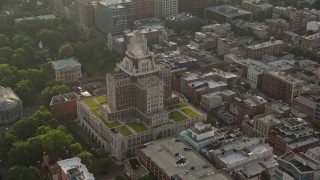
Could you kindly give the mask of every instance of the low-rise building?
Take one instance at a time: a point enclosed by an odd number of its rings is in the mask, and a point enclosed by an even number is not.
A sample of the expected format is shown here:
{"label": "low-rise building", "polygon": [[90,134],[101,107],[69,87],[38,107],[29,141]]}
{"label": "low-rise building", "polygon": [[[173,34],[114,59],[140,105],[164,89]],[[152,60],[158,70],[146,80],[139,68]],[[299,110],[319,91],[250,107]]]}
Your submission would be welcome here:
{"label": "low-rise building", "polygon": [[242,6],[243,8],[252,12],[263,11],[272,11],[273,5],[266,3],[263,2],[259,0],[243,0],[242,2]]}
{"label": "low-rise building", "polygon": [[[293,98],[294,97],[298,95],[302,92],[302,87],[304,83],[304,81],[288,75],[283,74],[285,73],[273,72],[264,72],[261,77],[261,85],[259,85],[261,92],[268,96],[268,97],[272,98],[276,100],[281,100],[285,102],[286,103],[291,103]],[[275,88],[270,88],[270,87],[274,87]]]}
{"label": "low-rise building", "polygon": [[305,154],[301,152],[300,153],[288,152],[279,158],[278,161],[279,166],[278,167],[275,171],[275,177],[274,175],[275,180],[291,179],[300,180],[308,179],[311,180],[316,180],[320,178],[320,162],[307,154]]}
{"label": "low-rise building", "polygon": [[318,48],[320,45],[320,33],[317,33],[312,35],[306,36],[302,36],[300,40],[300,44],[302,49],[307,50],[312,50],[314,48]]}
{"label": "low-rise building", "polygon": [[174,179],[195,180],[210,180],[214,179],[225,180],[232,179],[227,175],[217,170],[207,161],[198,153],[190,148],[180,140],[175,138],[170,138],[166,139],[160,140],[150,143],[146,144],[140,148],[135,149],[135,155],[144,166],[153,174],[159,179],[166,180]]}
{"label": "low-rise building", "polygon": [[0,125],[11,124],[17,121],[22,117],[23,109],[23,104],[19,97],[17,96],[11,88],[7,87],[6,88],[1,86],[0,87]]}
{"label": "low-rise building", "polygon": [[194,149],[199,150],[204,147],[212,144],[222,137],[222,136],[211,127],[211,124],[206,124],[202,122],[197,122],[199,123],[195,123],[195,126],[190,128],[187,130],[183,131],[180,133],[180,137],[186,142],[191,145]]}
{"label": "low-rise building", "polygon": [[276,101],[268,103],[265,106],[266,113],[273,113],[278,117],[283,118],[289,116],[289,114],[291,111],[291,107],[287,104],[284,103],[280,101]]}
{"label": "low-rise building", "polygon": [[264,143],[264,140],[260,138],[241,138],[230,141],[222,142],[221,146],[218,146],[218,148],[210,150],[209,155],[212,159],[215,166],[219,168],[224,168],[228,171],[235,174],[237,180],[237,176],[240,176],[239,179],[250,179],[254,176],[261,178],[264,177],[268,177],[272,175],[274,170],[277,166],[276,162],[273,159],[272,147],[269,146],[269,144]]}
{"label": "low-rise building", "polygon": [[72,180],[76,179],[87,180],[95,180],[95,178],[92,173],[90,173],[86,167],[86,165],[82,164],[80,159],[79,157],[75,157],[73,158],[62,160],[57,162],[58,175],[58,179],[61,180]]}
{"label": "low-rise building", "polygon": [[188,84],[188,88],[187,92],[186,97],[196,105],[200,105],[201,97],[204,94],[226,90],[228,88],[228,84],[224,82],[220,81],[209,80],[206,80],[202,81],[198,81]]}
{"label": "low-rise building", "polygon": [[259,96],[254,95],[242,99],[237,97],[234,102],[230,103],[229,108],[229,110],[230,112],[238,117],[244,117],[245,115],[252,116],[258,115],[264,113],[265,111],[265,107],[264,107],[267,102],[265,99]]}
{"label": "low-rise building", "polygon": [[149,171],[142,165],[137,157],[133,157],[129,159],[126,159],[124,162],[124,172],[126,176],[130,178],[130,180],[138,180],[143,177],[148,175],[149,173]]}
{"label": "low-rise building", "polygon": [[312,148],[307,150],[306,155],[319,162],[320,162],[320,146],[316,146],[318,147]]}
{"label": "low-rise building", "polygon": [[315,89],[317,90],[311,90],[307,92],[301,94],[294,98],[292,102],[292,107],[303,113],[307,115],[308,119],[312,121],[316,124],[319,124],[320,122],[318,119],[319,117],[316,110],[317,110],[317,106],[319,106],[320,104],[320,89]]}
{"label": "low-rise building", "polygon": [[205,94],[201,96],[201,100],[200,105],[205,111],[210,112],[214,109],[222,105],[223,105],[224,102],[229,103],[235,98],[236,94],[236,92],[229,90],[224,90],[226,91],[215,92],[207,94]]}
{"label": "low-rise building", "polygon": [[205,13],[204,15],[205,19],[215,20],[216,21],[220,23],[230,23],[234,20],[239,19],[250,20],[251,18],[251,13],[247,11],[231,6],[227,5],[218,5],[220,6],[209,7],[205,9]]}
{"label": "low-rise building", "polygon": [[238,49],[238,45],[239,45],[237,41],[227,38],[218,38],[217,47],[217,51],[218,55],[222,55],[233,54],[237,53]]}
{"label": "low-rise building", "polygon": [[319,32],[320,28],[320,22],[316,21],[310,21],[312,22],[308,22],[307,25],[306,30],[309,31]]}
{"label": "low-rise building", "polygon": [[282,55],[284,51],[284,45],[282,41],[280,40],[274,40],[272,39],[269,41],[258,44],[252,45],[243,45],[239,47],[240,54],[245,58],[257,59],[261,59],[264,55],[274,55],[274,56],[278,55]]}
{"label": "low-rise building", "polygon": [[282,122],[277,118],[278,117],[274,114],[270,113],[267,113],[259,115],[253,117],[249,122],[244,122],[242,128],[243,126],[243,133],[244,133],[250,137],[262,137],[268,140],[269,134],[274,127]]}
{"label": "low-rise building", "polygon": [[54,117],[58,119],[63,118],[75,118],[77,115],[77,101],[81,99],[80,98],[76,93],[72,92],[71,93],[63,94],[55,96],[53,96],[49,106],[51,112],[53,116]]}
{"label": "low-rise building", "polygon": [[274,18],[272,19],[266,19],[264,22],[265,25],[268,26],[268,34],[271,35],[276,36],[281,35],[283,31],[287,31],[289,28],[289,24],[287,20],[279,18]]}
{"label": "low-rise building", "polygon": [[55,78],[58,80],[62,80],[66,83],[74,82],[80,80],[78,79],[82,77],[81,68],[81,64],[74,58],[70,58],[66,59],[63,59],[55,61],[51,61],[51,63],[55,72]]}
{"label": "low-rise building", "polygon": [[301,118],[285,118],[280,120],[282,123],[275,126],[273,130],[269,133],[269,144],[273,147],[275,155],[281,155],[287,152],[293,151],[294,152],[302,152],[306,151],[310,148],[312,148],[320,145],[320,140],[317,138],[313,136],[313,130],[310,128],[304,125],[304,123]]}

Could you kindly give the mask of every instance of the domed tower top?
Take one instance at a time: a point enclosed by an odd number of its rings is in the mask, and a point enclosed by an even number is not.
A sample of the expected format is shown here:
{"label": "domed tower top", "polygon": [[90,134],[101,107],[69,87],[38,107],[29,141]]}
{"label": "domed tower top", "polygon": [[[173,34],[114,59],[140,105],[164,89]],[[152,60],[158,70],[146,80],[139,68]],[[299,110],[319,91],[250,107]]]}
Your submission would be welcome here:
{"label": "domed tower top", "polygon": [[149,50],[147,44],[147,40],[143,33],[140,31],[136,31],[138,32],[135,32],[133,36],[132,36],[128,45],[128,49],[122,62],[119,67],[124,71],[129,74],[132,75],[138,75],[145,74],[153,72],[158,70],[157,69],[153,58],[154,53],[150,51]]}

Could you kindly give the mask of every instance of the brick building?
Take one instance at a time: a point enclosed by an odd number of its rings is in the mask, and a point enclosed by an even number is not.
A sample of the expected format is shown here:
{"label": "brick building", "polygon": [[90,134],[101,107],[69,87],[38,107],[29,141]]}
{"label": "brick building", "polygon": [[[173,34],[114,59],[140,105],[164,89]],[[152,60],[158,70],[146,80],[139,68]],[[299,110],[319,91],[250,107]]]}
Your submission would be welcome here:
{"label": "brick building", "polygon": [[319,121],[317,121],[317,117],[319,117],[316,113],[317,107],[320,103],[320,89],[315,89],[317,90],[312,90],[299,95],[295,97],[292,101],[292,107],[303,113],[307,115],[308,119],[312,121],[317,124],[319,124]]}
{"label": "brick building", "polygon": [[154,1],[152,0],[135,0],[133,1],[134,5],[134,19],[137,20],[150,18],[154,17]]}
{"label": "brick building", "polygon": [[138,158],[134,157],[127,159],[124,161],[124,172],[126,176],[130,178],[130,180],[138,180],[143,177],[148,175],[149,173],[149,171],[140,163]]}
{"label": "brick building", "polygon": [[239,50],[241,55],[245,58],[257,59],[261,59],[264,55],[274,55],[272,56],[282,55],[284,51],[284,45],[282,41],[280,40],[276,40],[270,39],[272,40],[263,43],[252,45],[243,45],[239,46]]}
{"label": "brick building", "polygon": [[246,115],[253,116],[261,114],[265,112],[265,107],[264,107],[267,102],[266,100],[259,96],[251,96],[251,97],[243,99],[238,98],[233,102],[231,103],[229,107],[229,111],[238,117],[243,117]]}
{"label": "brick building", "polygon": [[312,35],[306,36],[302,36],[300,40],[300,45],[302,49],[307,50],[313,50],[311,49],[320,47],[320,33],[317,33]]}
{"label": "brick building", "polygon": [[289,27],[289,23],[285,20],[280,18],[277,18],[273,19],[266,19],[264,22],[265,25],[268,26],[268,34],[270,35],[277,36],[281,34],[282,34],[283,31],[287,31]]}
{"label": "brick building", "polygon": [[70,93],[64,94],[52,97],[49,108],[50,108],[50,112],[52,113],[53,117],[58,118],[56,119],[63,118],[73,118],[77,116],[77,102],[80,98],[79,97],[76,93],[72,92]]}
{"label": "brick building", "polygon": [[199,17],[203,17],[204,15],[204,9],[208,7],[212,7],[216,5],[217,4],[216,0],[180,0],[179,3],[180,8],[179,10],[180,12],[184,12],[191,13],[191,14]]}
{"label": "brick building", "polygon": [[289,25],[289,30],[293,31],[297,31],[303,29],[305,29],[308,22],[315,21],[317,20],[317,16],[313,14],[303,10],[299,9],[297,9],[291,6],[287,7],[282,7],[276,6],[278,7],[274,7],[273,10],[272,17],[275,18],[283,18],[288,19]]}
{"label": "brick building", "polygon": [[[281,100],[285,102],[290,104],[292,102],[292,98],[301,93],[302,89],[302,84],[303,86],[304,81],[301,80],[287,75],[282,74],[278,72],[264,72],[261,77],[261,81],[258,83],[262,83],[257,87],[260,87],[261,92],[268,96],[268,97],[272,98],[276,100]],[[272,87],[274,88],[269,88]]]}
{"label": "brick building", "polygon": [[273,130],[269,133],[269,143],[274,149],[274,153],[277,155],[281,155],[287,152],[293,151],[294,152],[302,152],[306,151],[310,148],[316,147],[316,146],[320,145],[320,140],[317,138],[313,136],[313,131],[312,129],[305,126],[304,127],[304,123],[301,119],[297,118],[284,118],[286,119],[281,119],[282,123],[275,126]]}

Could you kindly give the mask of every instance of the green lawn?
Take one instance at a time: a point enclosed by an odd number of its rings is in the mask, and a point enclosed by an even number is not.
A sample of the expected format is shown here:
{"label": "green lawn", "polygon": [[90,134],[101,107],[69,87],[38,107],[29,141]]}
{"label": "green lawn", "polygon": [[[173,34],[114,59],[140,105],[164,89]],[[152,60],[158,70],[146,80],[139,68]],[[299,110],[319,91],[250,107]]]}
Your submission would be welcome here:
{"label": "green lawn", "polygon": [[85,100],[84,102],[89,108],[93,108],[99,106],[99,104],[94,100],[96,99],[87,99],[89,100]]}
{"label": "green lawn", "polygon": [[115,129],[121,133],[121,134],[125,136],[130,136],[128,135],[134,134],[125,126],[121,126]]}
{"label": "green lawn", "polygon": [[129,126],[133,129],[138,133],[149,130],[150,129],[143,124],[144,123],[133,122],[131,123],[129,123],[128,126]]}
{"label": "green lawn", "polygon": [[170,113],[170,119],[174,120],[176,122],[182,121],[186,119],[187,119],[187,117],[183,115],[183,114],[178,111],[174,111]]}
{"label": "green lawn", "polygon": [[103,122],[103,124],[109,128],[111,128],[116,127],[121,125],[118,121],[114,121],[109,123],[110,122],[108,122],[100,115],[98,107],[96,107],[89,110],[97,117],[97,118]]}
{"label": "green lawn", "polygon": [[174,107],[176,108],[180,108],[188,106],[186,102],[182,101],[181,100],[179,104]]}
{"label": "green lawn", "polygon": [[104,103],[107,102],[107,96],[102,96],[95,99],[100,103]]}
{"label": "green lawn", "polygon": [[190,117],[193,117],[191,118],[199,116],[198,114],[191,109],[189,108],[185,108],[181,110]]}

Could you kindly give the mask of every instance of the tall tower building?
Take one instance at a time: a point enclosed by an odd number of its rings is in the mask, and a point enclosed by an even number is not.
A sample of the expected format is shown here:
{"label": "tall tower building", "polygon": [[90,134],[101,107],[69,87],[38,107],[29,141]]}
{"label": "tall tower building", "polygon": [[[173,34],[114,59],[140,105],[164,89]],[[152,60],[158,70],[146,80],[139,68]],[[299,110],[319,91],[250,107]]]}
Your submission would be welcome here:
{"label": "tall tower building", "polygon": [[111,0],[113,1],[108,1],[98,2],[97,5],[97,11],[96,13],[97,23],[96,25],[97,29],[105,33],[117,34],[122,32],[133,27],[134,19],[134,6],[132,0]]}
{"label": "tall tower building", "polygon": [[133,1],[134,5],[135,20],[145,19],[154,17],[154,0],[135,0]]}
{"label": "tall tower building", "polygon": [[75,8],[76,24],[84,33],[89,34],[91,30],[91,29],[95,27],[95,15],[94,6],[91,1],[92,0],[76,0],[75,3]]}
{"label": "tall tower building", "polygon": [[147,45],[147,40],[141,32],[138,32],[131,38],[128,46],[128,50],[125,54],[123,61],[117,65],[116,71],[107,75],[107,93],[109,104],[108,119],[118,120],[128,118],[136,117],[143,121],[146,124],[152,126],[164,123],[169,120],[168,113],[165,109],[166,106],[171,105],[174,100],[172,97],[171,86],[171,73],[169,67],[162,65],[156,65],[153,58],[153,52],[149,51]]}
{"label": "tall tower building", "polygon": [[206,119],[206,115],[191,106],[179,97],[171,91],[171,72],[169,66],[162,64],[156,64],[154,60],[154,53],[150,51],[147,46],[147,40],[141,31],[137,31],[130,39],[123,61],[118,64],[115,71],[106,75],[107,87],[107,95],[88,99],[81,100],[78,104],[78,117],[80,122],[80,126],[92,136],[96,142],[106,149],[118,160],[125,158],[128,149],[133,149],[154,140],[176,135],[182,131],[193,126],[196,122]]}
{"label": "tall tower building", "polygon": [[164,18],[178,13],[179,1],[180,0],[154,0],[154,14],[157,18],[158,17]]}

